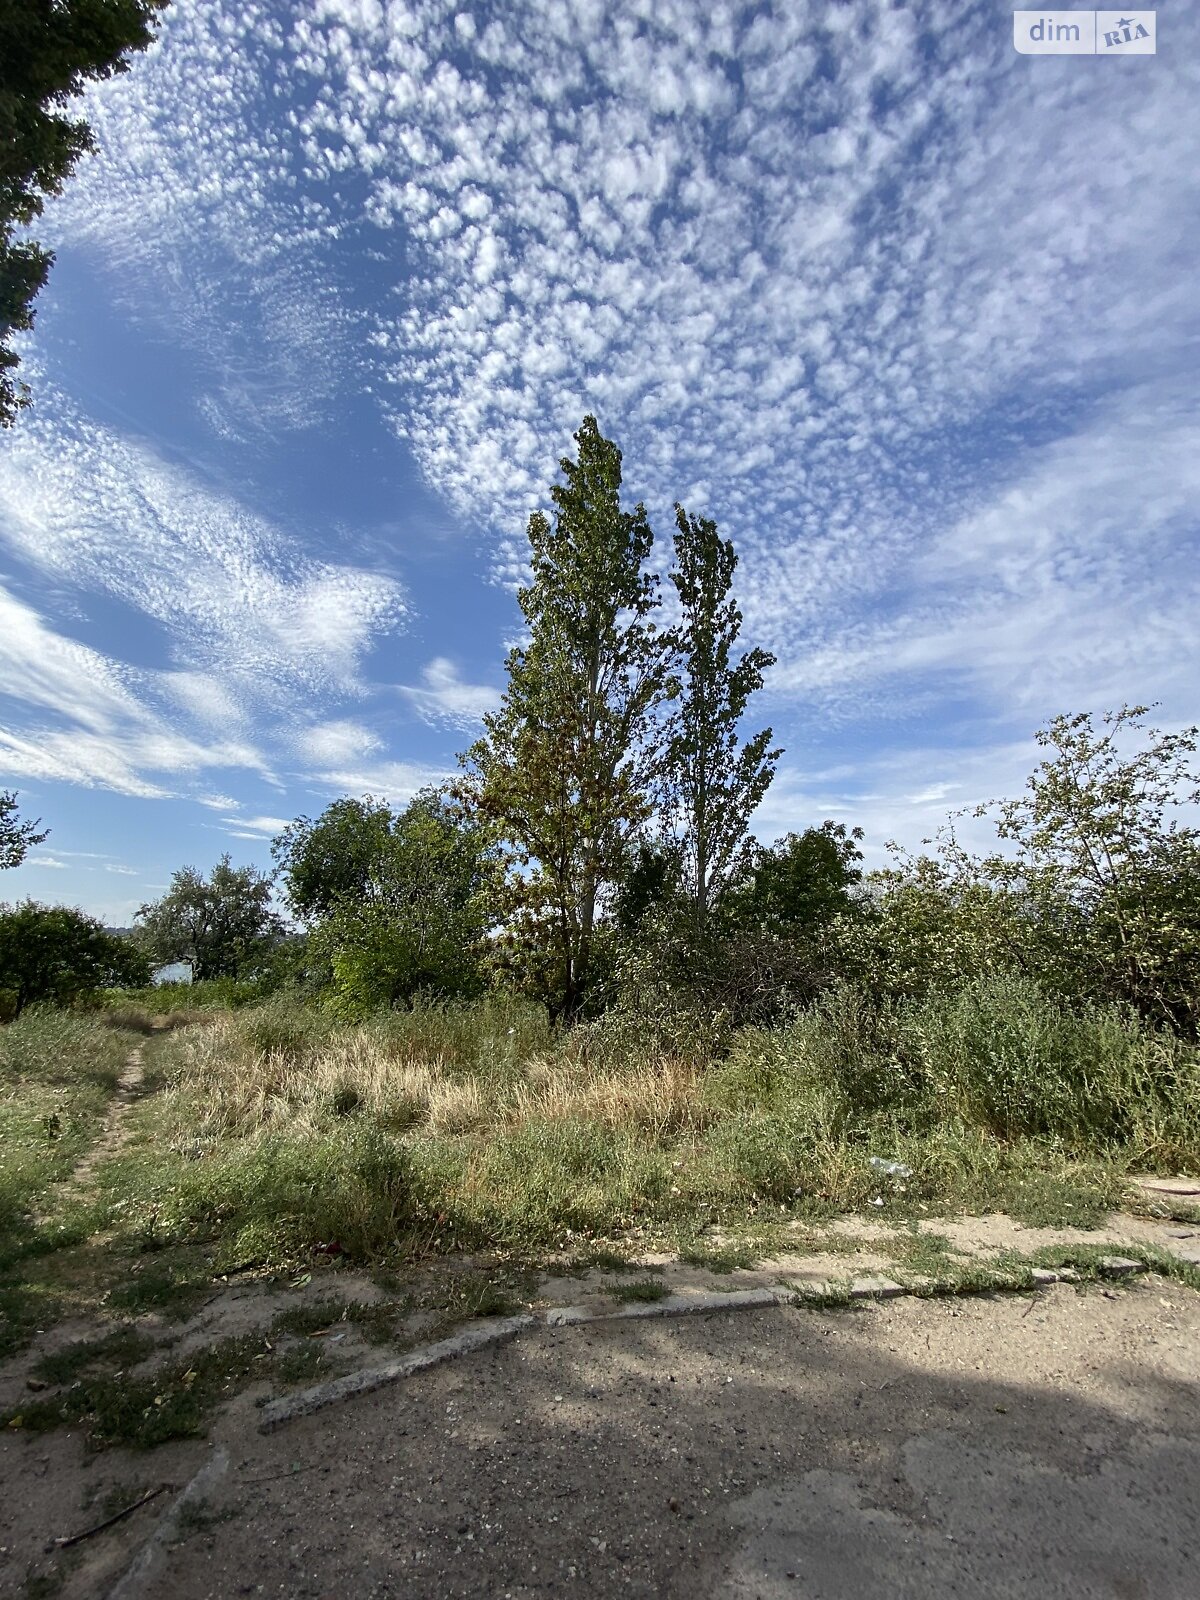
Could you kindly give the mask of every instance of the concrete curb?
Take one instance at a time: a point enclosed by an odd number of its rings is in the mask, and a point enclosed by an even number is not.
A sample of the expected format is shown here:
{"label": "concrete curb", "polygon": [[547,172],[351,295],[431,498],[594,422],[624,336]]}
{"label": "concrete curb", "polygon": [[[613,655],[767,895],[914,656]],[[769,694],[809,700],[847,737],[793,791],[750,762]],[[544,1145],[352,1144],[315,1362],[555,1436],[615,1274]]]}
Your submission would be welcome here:
{"label": "concrete curb", "polygon": [[229,1466],[229,1456],[224,1447],[218,1446],[184,1488],[141,1547],[131,1563],[109,1594],[108,1600],[134,1600],[143,1592],[145,1584],[152,1577],[166,1547],[177,1533],[181,1517],[188,1506],[201,1499],[212,1484],[224,1475]]}
{"label": "concrete curb", "polygon": [[[775,1306],[803,1307],[830,1295],[845,1294],[852,1300],[879,1300],[923,1293],[920,1284],[906,1285],[876,1274],[853,1279],[847,1290],[843,1283],[822,1282],[803,1287],[774,1286],[724,1292],[714,1291],[667,1295],[658,1300],[628,1304],[612,1310],[579,1305],[559,1306],[544,1312],[478,1322],[443,1340],[416,1350],[383,1366],[358,1371],[268,1403],[262,1413],[258,1431],[266,1433],[335,1404],[385,1386],[473,1351],[508,1342],[521,1332],[537,1326],[555,1328],[635,1320],[664,1319],[723,1311],[762,1309]],[[1125,1257],[1102,1257],[1097,1268],[1106,1277],[1123,1277],[1149,1270],[1144,1262]],[[1078,1273],[1069,1267],[1060,1269],[1030,1268],[1032,1286],[1038,1288],[1061,1282],[1078,1281]]]}
{"label": "concrete curb", "polygon": [[361,1370],[268,1403],[263,1409],[258,1431],[265,1433],[352,1397],[370,1392],[462,1355],[510,1340],[519,1332],[535,1325],[539,1319],[530,1314],[513,1317],[483,1320],[470,1325],[462,1331],[434,1344],[420,1348],[380,1367]]}

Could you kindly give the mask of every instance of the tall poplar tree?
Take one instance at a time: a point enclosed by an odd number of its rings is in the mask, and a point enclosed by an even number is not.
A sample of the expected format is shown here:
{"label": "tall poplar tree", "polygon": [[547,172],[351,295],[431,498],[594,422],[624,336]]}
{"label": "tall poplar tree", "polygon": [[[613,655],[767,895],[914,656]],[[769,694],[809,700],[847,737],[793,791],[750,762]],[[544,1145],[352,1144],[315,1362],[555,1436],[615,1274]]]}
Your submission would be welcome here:
{"label": "tall poplar tree", "polygon": [[507,660],[508,684],[499,710],[485,717],[485,735],[463,756],[467,791],[513,852],[509,915],[536,947],[531,953],[550,1012],[569,1021],[578,1016],[587,996],[598,911],[622,869],[630,837],[650,812],[647,775],[652,757],[653,711],[666,689],[664,638],[650,615],[659,604],[657,578],[644,570],[654,541],[643,505],[621,510],[621,454],[589,414],[575,436],[579,458],[560,461],[564,481],[552,487],[553,520],[536,511],[528,523],[532,578],[519,596],[529,641],[513,649]]}
{"label": "tall poplar tree", "polygon": [[690,516],[676,504],[675,568],[670,577],[678,593],[682,619],[671,635],[681,690],[673,701],[665,763],[668,821],[678,829],[685,891],[697,937],[705,936],[714,903],[738,864],[751,816],[771,783],[781,750],[771,748],[771,727],[740,743],[740,724],[751,695],[762,686],[764,674],[776,657],[757,647],[734,659],[743,616],[730,592],[737,560],[732,541],[721,539],[714,520]]}

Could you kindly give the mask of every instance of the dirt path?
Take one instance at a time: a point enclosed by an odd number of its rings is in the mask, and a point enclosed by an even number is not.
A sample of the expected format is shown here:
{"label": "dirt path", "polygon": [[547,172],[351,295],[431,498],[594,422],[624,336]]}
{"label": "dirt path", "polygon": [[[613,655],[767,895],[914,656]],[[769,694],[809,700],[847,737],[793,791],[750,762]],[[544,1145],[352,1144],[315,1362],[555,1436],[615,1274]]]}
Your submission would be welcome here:
{"label": "dirt path", "polygon": [[48,1192],[36,1220],[42,1224],[48,1219],[56,1205],[87,1192],[100,1165],[118,1152],[127,1138],[125,1123],[130,1109],[140,1096],[144,1078],[144,1043],[138,1043],[131,1049],[118,1078],[99,1137],[85,1153],[69,1175]]}
{"label": "dirt path", "polygon": [[[546,1329],[263,1437],[249,1403],[229,1411],[212,1446],[181,1445],[147,1456],[107,1456],[83,1475],[94,1501],[207,1472],[190,1501],[148,1546],[150,1511],[78,1548],[62,1596],[121,1595],[122,1600],[215,1600],[242,1594],[375,1597],[698,1596],[718,1600],[870,1600],[971,1595],[1182,1600],[1195,1594],[1193,1542],[1200,1492],[1200,1294],[1154,1276],[1127,1290],[1050,1288],[1035,1295],[948,1301],[896,1300],[842,1312],[784,1309],[674,1321]],[[8,1575],[19,1580],[48,1538],[89,1521],[61,1487],[77,1439],[0,1439],[0,1479],[10,1523]],[[133,1579],[116,1586],[142,1549]]]}

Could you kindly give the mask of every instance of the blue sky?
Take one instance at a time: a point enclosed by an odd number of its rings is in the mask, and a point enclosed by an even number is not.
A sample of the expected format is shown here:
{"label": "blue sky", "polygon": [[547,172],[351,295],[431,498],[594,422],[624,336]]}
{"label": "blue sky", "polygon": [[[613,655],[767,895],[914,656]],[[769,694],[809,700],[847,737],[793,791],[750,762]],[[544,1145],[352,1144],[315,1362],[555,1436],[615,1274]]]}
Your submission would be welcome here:
{"label": "blue sky", "polygon": [[544,0],[475,7],[428,0],[174,0],[156,49],[87,101],[99,147],[48,212],[40,235],[59,255],[24,356],[37,404],[0,443],[0,782],[53,829],[0,893],[72,902],[121,924],[184,863],[268,861],[279,823],[349,792],[403,798],[447,770],[501,690],[527,522],[585,410],[623,447],[628,493],[644,499],[665,548],[677,497],[736,538],[746,637],[779,657],[759,706],[788,751],[756,826],[767,837],[835,815],[865,827],[874,861],[892,836],[914,845],[952,808],[1018,789],[1035,758],[1032,732],[1054,713],[1157,700],[1166,725],[1196,718],[1200,405],[1197,393],[1200,12],[1181,1],[1158,10],[1158,55],[1127,60],[1017,56],[1004,6]]}

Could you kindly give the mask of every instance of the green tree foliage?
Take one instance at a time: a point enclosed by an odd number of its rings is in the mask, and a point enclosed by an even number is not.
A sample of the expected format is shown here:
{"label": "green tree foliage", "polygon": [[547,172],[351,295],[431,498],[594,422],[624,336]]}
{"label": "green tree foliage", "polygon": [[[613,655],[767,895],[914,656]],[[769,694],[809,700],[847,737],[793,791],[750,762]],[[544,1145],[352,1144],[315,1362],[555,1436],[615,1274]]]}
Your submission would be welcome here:
{"label": "green tree foliage", "polygon": [[900,859],[897,867],[871,877],[873,915],[850,932],[845,947],[850,968],[874,986],[901,997],[947,990],[979,974],[1024,973],[1048,991],[1073,1001],[1118,1001],[1134,1007],[1150,1020],[1192,1037],[1200,1030],[1200,832],[1192,822],[1200,790],[1195,764],[1197,729],[1163,733],[1142,723],[1146,707],[1105,714],[1098,728],[1090,714],[1057,717],[1036,739],[1048,754],[1028,781],[1023,797],[979,806],[973,815],[993,818],[1003,848],[980,858],[961,846],[951,824],[936,837],[936,853]]}
{"label": "green tree foliage", "polygon": [[[481,988],[481,962],[496,900],[497,863],[485,828],[467,818],[443,792],[431,789],[420,792],[398,817],[369,801],[355,814],[355,802],[337,802],[309,829],[309,840],[328,827],[340,836],[347,831],[357,850],[353,885],[322,901],[328,909],[310,936],[310,956],[331,971],[333,1004],[344,1016],[357,1016],[413,998],[418,992],[447,996],[466,996]],[[364,847],[368,839],[374,840],[374,854],[369,860]],[[297,859],[307,860],[306,847]]]}
{"label": "green tree foliage", "polygon": [[155,963],[190,962],[195,980],[251,976],[283,934],[283,924],[271,908],[271,881],[251,866],[233,869],[228,853],[217,863],[207,881],[195,867],[184,867],[174,872],[169,892],[156,902],[143,905],[138,912],[138,939]]}
{"label": "green tree foliage", "polygon": [[1094,993],[1130,1002],[1149,1017],[1195,1034],[1200,1027],[1200,830],[1190,820],[1200,799],[1200,772],[1195,759],[1200,728],[1164,732],[1141,721],[1149,708],[1135,705],[1104,716],[1098,729],[1089,714],[1056,717],[1036,738],[1048,755],[1028,781],[1025,796],[998,805],[997,832],[1010,851],[981,863],[982,875],[1029,900],[1049,943],[1049,959],[1074,964]]}
{"label": "green tree foliage", "polygon": [[28,389],[12,377],[20,359],[11,346],[11,334],[31,328],[34,318],[33,301],[45,282],[54,256],[28,237],[14,237],[14,230],[29,227],[42,212],[46,196],[57,194],[81,156],[92,147],[93,137],[85,120],[67,115],[68,104],[89,84],[126,70],[130,55],[145,49],[156,36],[159,17],[168,0],[9,0],[0,7],[0,426],[11,426],[19,409],[28,403]]}
{"label": "green tree foliage", "polygon": [[150,970],[145,954],[129,939],[109,934],[99,921],[74,908],[43,905],[30,901],[0,908],[0,990],[12,996],[13,1014],[18,1016],[27,1005],[39,1002],[65,1003],[86,991],[115,986],[139,986],[149,982]]}
{"label": "green tree foliage", "polygon": [[42,843],[49,836],[48,831],[38,832],[39,819],[32,822],[20,818],[17,811],[17,797],[14,791],[0,791],[0,869],[15,867],[21,864],[30,848]]}
{"label": "green tree foliage", "polygon": [[597,923],[604,895],[620,880],[632,837],[649,815],[648,782],[654,759],[653,712],[665,693],[667,653],[651,617],[658,604],[656,579],[644,570],[653,542],[644,507],[621,510],[621,453],[588,415],[575,436],[579,459],[561,461],[564,482],[553,486],[554,520],[537,511],[528,526],[533,581],[518,595],[530,638],[507,658],[509,681],[500,709],[485,718],[485,735],[465,754],[462,792],[512,852],[504,917],[525,958],[525,971],[555,1014],[571,1020],[580,1014],[588,993]]}
{"label": "green tree foliage", "polygon": [[667,816],[679,826],[682,885],[697,938],[707,935],[710,908],[737,869],[751,816],[771,784],[781,750],[771,748],[772,730],[768,727],[741,744],[740,727],[750,696],[762,686],[764,673],[774,662],[774,656],[758,648],[734,657],[743,617],[730,591],[737,560],[732,541],[721,539],[714,521],[690,516],[676,504],[675,569],[670,576],[678,594],[683,619],[670,636],[670,645],[678,660],[682,685],[672,703],[665,763]]}
{"label": "green tree foliage", "polygon": [[[1027,897],[983,878],[975,865],[943,836],[944,855],[912,857],[898,853],[898,865],[871,874],[867,882],[869,896],[851,917],[839,918],[835,925],[839,961],[843,972],[880,1000],[922,999],[933,992],[950,992],[974,977],[1037,972],[1038,925]],[[1070,993],[1071,986],[1044,974],[1048,987]]]}
{"label": "green tree foliage", "polygon": [[316,821],[303,816],[290,825],[272,844],[272,854],[279,866],[287,901],[292,912],[304,922],[316,923],[330,916],[342,903],[362,903],[376,896],[380,872],[388,851],[395,818],[390,808],[368,796],[361,800],[347,797],[331,803]]}
{"label": "green tree foliage", "polygon": [[848,830],[845,824],[827,820],[818,827],[810,827],[802,833],[789,833],[770,847],[752,846],[728,911],[734,925],[752,925],[781,934],[812,936],[826,931],[837,917],[853,916],[862,904],[858,890],[862,880],[860,843],[864,835],[860,827]]}

